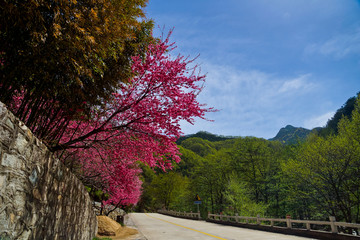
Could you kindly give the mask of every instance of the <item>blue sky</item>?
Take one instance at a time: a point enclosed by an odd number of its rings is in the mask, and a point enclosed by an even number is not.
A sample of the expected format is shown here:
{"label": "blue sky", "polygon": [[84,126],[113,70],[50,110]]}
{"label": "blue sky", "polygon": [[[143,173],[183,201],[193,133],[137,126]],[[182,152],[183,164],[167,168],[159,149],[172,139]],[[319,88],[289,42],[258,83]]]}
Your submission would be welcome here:
{"label": "blue sky", "polygon": [[[185,134],[195,133],[201,130],[221,135],[262,137],[267,139],[275,136],[279,129],[289,124],[298,127],[313,128],[325,125],[328,119],[351,97],[360,91],[360,2],[353,0],[193,0],[171,1],[157,0],[150,0],[146,9],[147,17],[153,19],[158,26],[165,27],[165,32],[174,27],[171,39],[178,46],[176,53],[194,57],[200,54],[197,63],[207,78],[204,90],[199,96],[199,101],[220,110],[206,116],[214,122],[199,120],[193,125],[182,123],[182,129]],[[160,31],[156,30],[154,35],[159,35]]]}

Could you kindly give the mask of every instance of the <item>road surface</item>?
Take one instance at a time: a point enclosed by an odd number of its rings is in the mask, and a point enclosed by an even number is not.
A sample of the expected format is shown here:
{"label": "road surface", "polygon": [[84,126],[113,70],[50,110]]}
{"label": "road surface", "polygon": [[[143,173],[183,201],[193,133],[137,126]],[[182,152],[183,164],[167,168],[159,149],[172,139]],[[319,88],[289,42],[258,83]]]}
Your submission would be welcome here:
{"label": "road surface", "polygon": [[217,239],[226,240],[233,240],[237,239],[250,240],[309,240],[309,238],[300,237],[287,235],[254,230],[210,223],[203,221],[190,220],[163,215],[155,213],[131,213],[129,217],[130,220],[143,236],[136,239],[159,240],[201,240],[213,240]]}

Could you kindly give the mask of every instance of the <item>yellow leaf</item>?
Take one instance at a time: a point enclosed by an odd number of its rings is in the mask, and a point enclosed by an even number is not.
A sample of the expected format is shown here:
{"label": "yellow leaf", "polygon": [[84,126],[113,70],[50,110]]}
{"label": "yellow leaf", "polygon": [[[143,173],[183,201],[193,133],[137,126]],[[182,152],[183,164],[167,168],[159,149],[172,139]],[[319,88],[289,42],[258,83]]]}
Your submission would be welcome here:
{"label": "yellow leaf", "polygon": [[93,8],[91,10],[91,14],[93,18],[97,18],[97,14]]}
{"label": "yellow leaf", "polygon": [[61,35],[61,26],[59,24],[55,23],[53,24],[54,30],[54,34],[53,32],[54,37],[57,37]]}
{"label": "yellow leaf", "polygon": [[81,15],[82,14],[78,13],[73,14],[75,15],[75,17],[79,19],[80,17],[81,19]]}
{"label": "yellow leaf", "polygon": [[97,43],[95,42],[95,38],[92,36],[87,36],[88,41],[93,44]]}

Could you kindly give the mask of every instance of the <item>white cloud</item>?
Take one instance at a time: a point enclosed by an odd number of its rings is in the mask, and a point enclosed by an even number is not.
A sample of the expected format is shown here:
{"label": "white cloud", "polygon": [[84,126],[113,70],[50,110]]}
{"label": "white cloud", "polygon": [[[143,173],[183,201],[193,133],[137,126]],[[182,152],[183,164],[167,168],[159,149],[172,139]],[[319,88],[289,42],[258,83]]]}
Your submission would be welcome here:
{"label": "white cloud", "polygon": [[319,116],[316,116],[310,119],[304,121],[304,127],[308,129],[312,129],[316,127],[324,127],[329,119],[333,117],[335,113],[336,112],[328,112]]}
{"label": "white cloud", "polygon": [[311,74],[304,74],[306,75],[302,75],[293,79],[288,80],[283,83],[279,90],[279,93],[283,93],[288,92],[302,90],[308,90],[315,86],[314,85],[314,84],[310,82],[308,82],[308,80],[311,76]]}
{"label": "white cloud", "polygon": [[200,97],[204,101],[217,106],[222,109],[225,108],[232,111],[236,111],[256,108],[273,107],[286,99],[293,98],[308,92],[313,89],[316,85],[311,82],[311,74],[305,74],[290,78],[279,77],[273,74],[255,70],[242,71],[225,66],[220,66],[209,64],[204,65],[205,70],[208,70],[207,79],[204,91]]}
{"label": "white cloud", "polygon": [[202,65],[203,70],[207,72],[207,76],[204,90],[199,96],[199,101],[220,110],[219,112],[209,114],[207,117],[216,122],[209,122],[197,121],[194,126],[182,123],[181,125],[184,133],[187,134],[203,130],[218,134],[244,136],[249,135],[253,135],[265,137],[273,137],[273,131],[270,127],[279,129],[289,123],[288,118],[294,119],[298,108],[299,98],[304,97],[313,89],[315,85],[312,81],[312,74],[304,74],[288,78],[282,77],[269,73],[257,70],[240,70],[227,66],[216,65],[207,63]]}
{"label": "white cloud", "polygon": [[319,53],[326,56],[332,56],[336,58],[336,59],[340,59],[352,54],[360,54],[360,29],[356,29],[353,33],[338,35],[324,42],[320,43],[316,43],[308,45],[305,49],[305,54],[308,55]]}

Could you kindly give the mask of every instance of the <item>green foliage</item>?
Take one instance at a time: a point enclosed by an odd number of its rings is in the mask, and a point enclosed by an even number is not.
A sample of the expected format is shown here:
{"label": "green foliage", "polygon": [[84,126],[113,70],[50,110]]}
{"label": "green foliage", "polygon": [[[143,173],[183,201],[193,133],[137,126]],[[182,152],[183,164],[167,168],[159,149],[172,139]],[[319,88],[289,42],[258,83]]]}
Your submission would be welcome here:
{"label": "green foliage", "polygon": [[203,204],[207,209],[213,213],[223,212],[227,206],[225,198],[226,192],[226,186],[230,178],[231,168],[231,159],[229,154],[225,151],[220,151],[213,155],[210,155],[199,162],[198,166],[196,167],[194,179],[193,183],[197,193],[198,193],[202,196]]}
{"label": "green foliage", "polygon": [[360,200],[360,136],[360,112],[359,103],[357,102],[350,121],[347,117],[340,120],[338,127],[339,131],[339,135],[330,135],[324,138],[314,135],[304,144],[300,148],[295,158],[288,161],[286,165],[283,165],[283,170],[293,183],[292,193],[295,197],[306,196],[307,200],[312,202],[312,207],[317,214],[336,216],[337,219],[341,219],[350,222],[359,222]]}
{"label": "green foliage", "polygon": [[154,174],[149,180],[149,177],[143,186],[143,191],[142,198],[138,205],[138,210],[140,211],[161,209],[163,208],[170,209],[189,210],[188,204],[191,200],[189,188],[190,183],[188,178],[184,177],[180,174],[173,171],[171,172]]}
{"label": "green foliage", "polygon": [[153,211],[157,210],[153,205],[153,194],[150,189],[152,181],[156,176],[156,174],[153,169],[143,163],[139,163],[141,166],[142,171],[142,175],[141,179],[143,183],[142,186],[142,193],[140,201],[138,202],[136,207],[137,211],[143,212],[148,211]]}
{"label": "green foliage", "polygon": [[90,196],[93,201],[101,202],[107,200],[109,198],[109,194],[102,192],[104,191],[98,190],[97,189],[87,186],[85,186],[86,190],[88,191]]}
{"label": "green foliage", "polygon": [[[356,100],[356,97],[352,97],[347,100],[345,104],[339,108],[331,119],[329,119],[325,127],[319,130],[319,134],[322,136],[327,136],[333,134],[338,134],[338,127],[340,120],[344,117],[350,118],[351,120],[352,112],[353,112]],[[357,95],[358,96],[360,95],[360,91]]]}
{"label": "green foliage", "polygon": [[[271,162],[276,157],[275,151],[280,151],[283,147],[280,143],[267,141],[263,139],[251,138],[245,138],[229,139],[216,142],[212,142],[199,138],[195,137],[184,140],[179,147],[182,154],[182,161],[173,168],[177,174],[172,181],[176,181],[177,176],[183,176],[184,185],[178,184],[180,191],[174,194],[174,198],[169,197],[169,203],[165,204],[165,200],[159,201],[159,199],[165,199],[166,192],[171,190],[172,185],[164,182],[170,181],[164,178],[163,174],[159,173],[151,182],[144,190],[147,193],[151,192],[151,205],[158,201],[163,204],[159,207],[167,206],[172,209],[197,211],[194,199],[197,193],[201,197],[202,203],[200,206],[200,210],[203,216],[209,211],[215,213],[236,211],[257,216],[257,214],[265,215],[268,204],[263,200],[268,198],[271,188],[271,177],[274,173],[276,164]],[[247,174],[253,175],[247,170],[255,167],[256,183],[255,187],[252,178],[247,176]],[[255,194],[260,194],[259,190],[268,197],[260,197]],[[266,176],[266,181],[261,180],[259,174]],[[242,201],[246,199],[242,204],[236,202],[240,199]],[[251,158],[259,160],[253,162]],[[246,192],[246,196],[240,194]],[[147,198],[149,195],[143,196]],[[251,157],[248,156],[250,152]]]}
{"label": "green foliage", "polygon": [[181,154],[181,162],[175,165],[174,168],[175,171],[180,173],[185,176],[190,177],[194,175],[195,167],[198,163],[199,162],[201,157],[197,154],[190,150],[183,147],[184,146],[179,146],[179,150]]}
{"label": "green foliage", "polygon": [[[236,177],[237,176],[232,176],[228,184],[226,194],[226,199],[230,205],[229,214],[237,213],[241,216],[258,216],[256,215],[264,216],[266,212],[267,206],[263,203],[257,203],[251,200],[251,195],[248,190],[248,188],[244,182],[239,182]],[[230,212],[232,208],[233,212]]]}
{"label": "green foliage", "polygon": [[252,195],[252,199],[257,203],[262,202],[266,204],[271,201],[272,193],[276,194],[273,190],[277,185],[277,176],[280,166],[279,162],[281,151],[283,147],[280,143],[252,137],[246,137],[237,141],[233,149],[234,156],[233,167],[238,175],[238,179],[245,183],[248,187],[248,191],[250,191]]}
{"label": "green foliage", "polygon": [[214,154],[215,152],[213,143],[207,140],[201,139],[203,138],[193,137],[195,138],[190,138],[183,141],[181,145],[185,148],[186,148],[192,151],[202,157],[206,156],[210,154]]}
{"label": "green foliage", "polygon": [[239,138],[235,138],[221,141],[215,142],[213,143],[216,150],[218,151],[222,149],[229,149],[233,148],[234,145],[238,139],[242,139],[238,137]]}
{"label": "green foliage", "polygon": [[[196,194],[200,195],[202,202],[200,209],[203,217],[208,212],[254,216],[258,215],[283,218],[287,215],[291,215],[295,219],[310,219],[327,220],[329,216],[335,216],[337,221],[360,222],[360,98],[358,98],[351,116],[342,118],[337,125],[338,135],[319,136],[315,130],[307,135],[306,140],[287,145],[277,141],[270,141],[253,137],[247,137],[210,142],[202,138],[194,137],[183,140],[179,146],[183,161],[174,166],[174,173],[158,174],[153,179],[150,184],[152,202],[161,202],[160,207],[165,206],[173,210],[190,211],[197,211],[196,207],[193,203]],[[163,195],[170,189],[173,193],[166,204]],[[173,180],[165,178],[172,176]]]}

